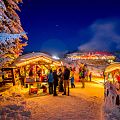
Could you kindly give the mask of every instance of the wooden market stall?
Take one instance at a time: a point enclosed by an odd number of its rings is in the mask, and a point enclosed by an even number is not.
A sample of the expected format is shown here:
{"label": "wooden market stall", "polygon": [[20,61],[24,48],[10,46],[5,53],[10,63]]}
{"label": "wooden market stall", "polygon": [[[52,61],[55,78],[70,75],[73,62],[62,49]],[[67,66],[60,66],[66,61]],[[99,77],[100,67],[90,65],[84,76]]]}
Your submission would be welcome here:
{"label": "wooden market stall", "polygon": [[25,82],[34,82],[42,80],[40,81],[42,82],[47,81],[47,74],[49,69],[54,67],[58,67],[61,66],[61,62],[52,58],[51,56],[40,52],[36,52],[36,53],[33,52],[31,53],[20,56],[9,68],[2,68],[2,72],[4,73],[2,76],[3,81],[4,83],[8,82],[12,82],[13,84],[14,85],[15,85],[17,80],[21,80],[20,81],[23,86]]}
{"label": "wooden market stall", "polygon": [[16,60],[12,66],[13,67],[17,68],[18,72],[17,74],[19,74],[19,79],[21,83],[21,85],[26,86],[24,87],[29,87],[29,89],[31,89],[31,85],[36,84],[37,84],[37,87],[39,87],[39,84],[47,82],[47,77],[49,70],[49,69],[54,68],[60,67],[61,66],[61,62],[52,58],[52,57],[46,54],[38,52],[34,53],[35,52],[27,54],[21,56]]}
{"label": "wooden market stall", "polygon": [[[38,72],[41,72],[42,76],[43,75],[47,74],[48,70],[53,67],[57,67],[62,65],[61,64],[60,61],[58,61],[54,59],[50,56],[46,54],[38,52],[34,53],[35,52],[27,54],[21,56],[14,62],[13,66],[17,67],[19,69],[20,75],[21,76],[25,76],[25,78],[28,78],[32,76],[36,81],[37,79],[39,76],[38,77]],[[34,75],[29,75],[32,74]]]}
{"label": "wooden market stall", "polygon": [[119,82],[120,70],[120,63],[119,62],[115,62],[111,64],[105,68],[105,75],[106,79],[111,81],[113,83],[117,80],[119,83],[120,81]]}
{"label": "wooden market stall", "polygon": [[105,72],[104,70],[105,78],[105,88],[104,86],[105,90],[104,90],[105,92],[105,99],[106,105],[109,101],[110,102],[110,106],[112,107],[116,105],[120,105],[120,62],[115,62],[106,67]]}

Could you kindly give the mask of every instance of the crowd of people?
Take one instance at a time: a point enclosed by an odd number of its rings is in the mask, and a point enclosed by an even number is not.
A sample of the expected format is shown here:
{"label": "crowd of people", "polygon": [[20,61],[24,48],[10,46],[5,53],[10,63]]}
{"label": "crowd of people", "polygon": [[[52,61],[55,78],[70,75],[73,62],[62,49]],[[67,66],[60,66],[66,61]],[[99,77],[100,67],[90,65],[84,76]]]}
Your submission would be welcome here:
{"label": "crowd of people", "polygon": [[74,82],[74,72],[72,68],[68,68],[65,66],[64,67],[64,68],[63,72],[61,68],[59,68],[58,72],[57,69],[52,70],[51,68],[50,71],[48,75],[48,79],[49,89],[49,94],[53,94],[53,96],[57,96],[58,95],[56,91],[57,86],[58,87],[58,91],[61,92],[63,92],[62,96],[63,95],[69,95],[69,79],[71,82],[71,86],[72,88],[75,87]]}
{"label": "crowd of people", "polygon": [[[69,87],[74,88],[75,88],[74,79],[75,75],[75,71],[76,69],[71,67],[63,66],[65,67],[61,67],[57,69],[58,68],[50,69],[49,70],[49,71],[47,75],[48,86],[49,94],[53,94],[53,96],[57,96],[58,94],[58,92],[63,92],[63,95],[69,95]],[[89,81],[91,81],[92,75],[92,73],[88,71],[87,65],[86,64],[82,64],[79,68],[79,77],[80,81],[82,84],[82,88],[85,88],[85,81],[89,79]],[[42,79],[42,72],[40,68],[37,72],[39,79],[36,79],[36,81],[42,81],[40,82],[44,81]],[[29,77],[32,78],[33,76],[33,71],[31,67],[29,74]],[[70,83],[70,87],[69,85]]]}
{"label": "crowd of people", "polygon": [[88,81],[88,78],[91,83],[92,79],[92,72],[89,71],[86,64],[83,64],[79,69],[79,78],[82,84],[82,88],[85,88],[85,81]]}
{"label": "crowd of people", "polygon": [[88,81],[88,78],[91,83],[92,76],[92,72],[89,71],[86,64],[83,64],[79,69],[79,78],[82,84],[82,88],[85,88],[85,81]]}
{"label": "crowd of people", "polygon": [[[51,68],[48,75],[49,92],[49,94],[53,94],[53,96],[57,96],[58,95],[56,91],[56,89],[57,87],[59,92],[63,92],[63,95],[69,95],[69,84],[71,84],[71,88],[75,88],[74,80],[75,68],[69,67],[69,68],[65,66],[64,65],[64,69],[63,71],[60,67],[57,71],[57,69],[52,70]],[[91,82],[92,74],[92,72],[89,72],[86,64],[82,64],[84,65],[80,66],[79,71],[79,77],[81,84],[82,82],[82,87],[80,88],[85,88],[85,81],[89,79],[90,83]]]}

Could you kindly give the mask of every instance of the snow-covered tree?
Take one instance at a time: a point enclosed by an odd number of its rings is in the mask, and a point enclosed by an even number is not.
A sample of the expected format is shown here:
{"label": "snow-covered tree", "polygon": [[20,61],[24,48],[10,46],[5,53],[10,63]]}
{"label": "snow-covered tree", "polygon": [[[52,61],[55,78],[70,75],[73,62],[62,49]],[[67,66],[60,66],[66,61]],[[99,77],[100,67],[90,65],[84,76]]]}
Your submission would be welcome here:
{"label": "snow-covered tree", "polygon": [[20,39],[23,38],[27,40],[28,39],[25,32],[24,31],[21,25],[20,19],[17,13],[16,12],[16,11],[20,11],[20,9],[18,5],[18,4],[22,2],[22,0],[0,0],[0,63],[2,66],[6,66],[10,64],[20,55],[21,55],[23,48],[23,47],[27,45],[27,42],[24,42]]}

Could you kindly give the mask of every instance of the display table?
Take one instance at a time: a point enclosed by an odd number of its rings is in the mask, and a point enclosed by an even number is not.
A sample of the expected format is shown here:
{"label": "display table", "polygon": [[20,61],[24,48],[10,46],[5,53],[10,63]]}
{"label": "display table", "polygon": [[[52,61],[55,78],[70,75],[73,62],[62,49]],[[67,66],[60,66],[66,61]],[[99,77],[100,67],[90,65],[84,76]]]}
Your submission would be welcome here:
{"label": "display table", "polygon": [[[33,94],[31,93],[36,94],[37,94],[38,90],[42,88],[43,89],[41,85],[43,84],[46,85],[48,83],[46,82],[36,81],[32,79],[27,78],[25,84],[27,84],[29,89],[29,94]],[[36,85],[36,87],[32,87],[35,83]]]}

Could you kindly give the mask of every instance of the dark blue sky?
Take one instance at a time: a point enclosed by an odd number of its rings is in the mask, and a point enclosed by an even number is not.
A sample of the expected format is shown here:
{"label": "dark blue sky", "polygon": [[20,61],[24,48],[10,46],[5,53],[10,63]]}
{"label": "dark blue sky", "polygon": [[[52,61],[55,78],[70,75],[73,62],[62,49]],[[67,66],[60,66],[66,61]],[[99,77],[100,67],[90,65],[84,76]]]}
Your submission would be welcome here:
{"label": "dark blue sky", "polygon": [[116,50],[120,49],[120,0],[23,0],[23,3],[21,7],[21,11],[20,16],[22,24],[23,27],[28,34],[29,39],[28,41],[28,45],[29,46],[25,47],[25,51],[43,51],[52,53],[56,53],[70,51],[77,49],[84,50]]}

